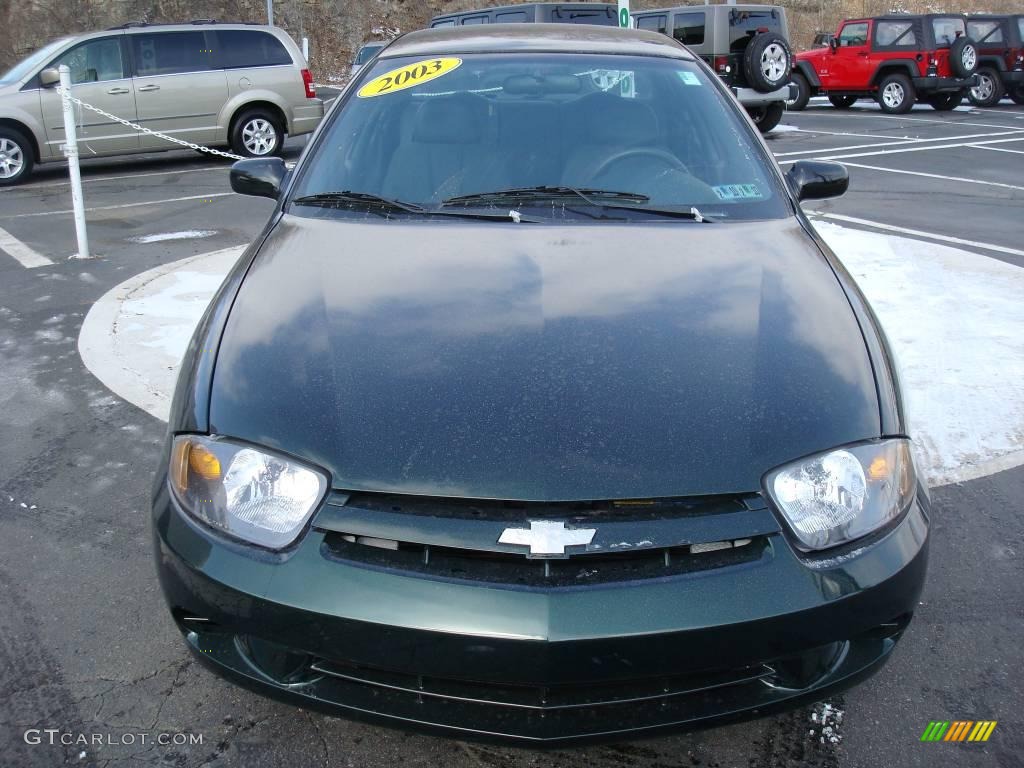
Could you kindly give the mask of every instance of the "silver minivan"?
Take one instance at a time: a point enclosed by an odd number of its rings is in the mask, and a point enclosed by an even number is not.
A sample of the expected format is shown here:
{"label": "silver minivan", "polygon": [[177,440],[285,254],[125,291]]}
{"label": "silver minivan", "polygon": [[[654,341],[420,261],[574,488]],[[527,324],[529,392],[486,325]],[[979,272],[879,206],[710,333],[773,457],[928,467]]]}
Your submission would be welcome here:
{"label": "silver minivan", "polygon": [[[177,25],[128,24],[114,29],[59,39],[30,55],[0,77],[0,186],[18,183],[28,176],[34,164],[61,160],[65,136],[60,95],[56,91],[58,65],[65,64],[71,69],[72,95],[111,114],[163,134],[204,146],[229,146],[234,153],[251,158],[279,153],[286,135],[311,133],[323,118],[323,101],[316,96],[311,76],[300,49],[285,31],[275,27],[203,21]],[[181,148],[165,139],[135,130],[77,105],[75,111],[81,156],[96,157]]]}

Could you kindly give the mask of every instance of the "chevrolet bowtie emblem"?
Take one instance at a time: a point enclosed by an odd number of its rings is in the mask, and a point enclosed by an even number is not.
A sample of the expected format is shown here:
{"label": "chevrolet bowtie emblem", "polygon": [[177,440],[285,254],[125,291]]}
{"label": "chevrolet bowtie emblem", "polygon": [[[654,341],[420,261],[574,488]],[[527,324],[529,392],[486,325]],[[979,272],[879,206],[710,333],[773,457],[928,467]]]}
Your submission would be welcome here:
{"label": "chevrolet bowtie emblem", "polygon": [[529,556],[565,556],[565,547],[585,545],[589,544],[596,533],[596,529],[580,528],[568,528],[562,521],[530,521],[530,528],[506,528],[498,539],[498,543],[514,545],[528,546],[530,550]]}

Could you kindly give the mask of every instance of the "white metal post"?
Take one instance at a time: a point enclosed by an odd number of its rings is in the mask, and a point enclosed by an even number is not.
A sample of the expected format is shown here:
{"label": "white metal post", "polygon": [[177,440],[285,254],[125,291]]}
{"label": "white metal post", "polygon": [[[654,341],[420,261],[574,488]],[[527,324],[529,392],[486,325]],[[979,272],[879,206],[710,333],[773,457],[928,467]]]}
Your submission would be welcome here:
{"label": "white metal post", "polygon": [[273,6],[273,0],[267,0],[266,3],[267,11],[268,25],[274,25]]}
{"label": "white metal post", "polygon": [[62,95],[63,116],[65,132],[65,141],[64,152],[68,162],[78,250],[77,257],[82,259],[89,258],[89,250],[84,209],[84,204],[79,163],[79,155],[74,110],[70,97],[71,82],[69,66],[60,64],[59,72]]}

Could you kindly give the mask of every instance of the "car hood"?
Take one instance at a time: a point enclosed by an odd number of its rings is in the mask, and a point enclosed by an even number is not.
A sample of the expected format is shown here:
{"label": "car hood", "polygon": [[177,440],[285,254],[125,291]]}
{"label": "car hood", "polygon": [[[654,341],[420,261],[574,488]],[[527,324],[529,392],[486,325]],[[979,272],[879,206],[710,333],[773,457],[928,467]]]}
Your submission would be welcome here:
{"label": "car hood", "polygon": [[797,457],[880,434],[879,410],[872,368],[861,331],[837,276],[796,219],[711,225],[677,223],[570,225],[350,221],[285,215],[264,243],[235,298],[218,352],[210,399],[210,431],[268,446],[306,459],[329,471],[334,488],[434,495],[547,501],[675,496],[757,491],[765,471]]}
{"label": "car hood", "polygon": [[832,55],[829,47],[820,47],[797,53],[795,57],[796,61],[804,61],[813,62],[822,59],[826,56]]}

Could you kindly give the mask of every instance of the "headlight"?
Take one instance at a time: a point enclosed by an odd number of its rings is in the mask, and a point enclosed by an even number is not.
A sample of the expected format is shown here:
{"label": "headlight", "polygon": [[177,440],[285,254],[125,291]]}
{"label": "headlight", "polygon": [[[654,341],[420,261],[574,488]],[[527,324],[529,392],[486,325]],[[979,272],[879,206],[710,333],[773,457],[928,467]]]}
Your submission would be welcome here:
{"label": "headlight", "polygon": [[876,530],[903,513],[911,503],[916,492],[916,478],[908,439],[895,439],[846,447],[805,459],[770,472],[765,479],[766,490],[774,504],[784,517],[803,550],[819,550],[849,542]]}
{"label": "headlight", "polygon": [[191,435],[174,437],[171,455],[170,483],[176,497],[187,512],[205,524],[237,538],[271,549],[281,549],[294,542],[327,491],[327,478],[319,472],[294,461],[220,438]]}

